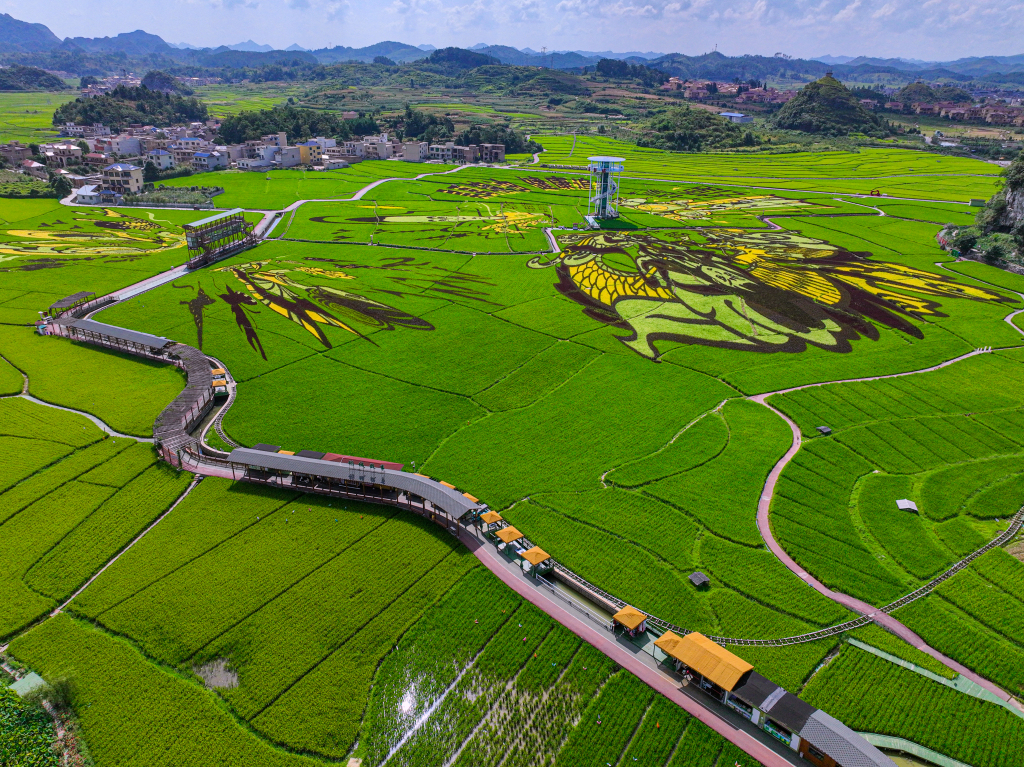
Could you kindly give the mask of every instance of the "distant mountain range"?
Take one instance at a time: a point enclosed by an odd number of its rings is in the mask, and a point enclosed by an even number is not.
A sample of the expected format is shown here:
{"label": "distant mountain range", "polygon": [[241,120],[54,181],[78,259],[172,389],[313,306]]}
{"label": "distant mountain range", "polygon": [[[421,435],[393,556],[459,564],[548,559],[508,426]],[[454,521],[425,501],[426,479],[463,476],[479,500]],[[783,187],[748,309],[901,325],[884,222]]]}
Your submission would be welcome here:
{"label": "distant mountain range", "polygon": [[[906,79],[984,80],[1024,84],[1024,54],[1013,56],[968,57],[946,62],[930,62],[917,59],[838,56],[826,55],[813,60],[743,55],[731,58],[717,52],[692,57],[677,53],[568,50],[538,52],[534,49],[479,43],[468,49],[494,58],[504,64],[541,66],[569,70],[595,65],[601,58],[612,58],[653,67],[679,77],[719,79],[766,79],[770,77],[819,77],[831,68],[839,78],[854,79],[860,76],[894,74]],[[140,30],[100,38],[74,37],[59,39],[46,25],[18,20],[7,14],[0,14],[0,54],[6,62],[53,69],[82,70],[71,65],[85,54],[118,54],[155,63],[235,68],[267,66],[273,64],[330,64],[354,61],[368,63],[381,56],[400,64],[424,59],[437,48],[432,45],[385,41],[361,48],[341,46],[311,50],[295,43],[282,50],[250,40],[214,48],[202,47],[183,42],[169,44],[159,36]]]}
{"label": "distant mountain range", "polygon": [[[197,46],[186,42],[168,43],[158,36],[139,30],[110,37],[92,38],[78,37],[61,40],[44,25],[25,22],[0,13],[0,53],[64,51],[80,50],[91,53],[123,53],[130,56],[144,56],[155,53],[173,55],[177,50],[217,54],[229,51],[268,53],[276,50],[273,46],[248,40],[240,43],[223,45],[215,48]],[[572,68],[595,64],[601,58],[622,58],[654,59],[663,54],[632,52],[551,51],[544,54],[528,48],[520,50],[513,47],[480,43],[469,49],[500,59],[503,63],[516,65],[541,64],[554,68]],[[349,61],[372,62],[375,57],[384,56],[400,64],[424,58],[437,48],[431,44],[412,45],[390,41],[359,48],[340,46],[312,50],[295,43],[284,49],[288,52],[311,52],[321,64]]]}

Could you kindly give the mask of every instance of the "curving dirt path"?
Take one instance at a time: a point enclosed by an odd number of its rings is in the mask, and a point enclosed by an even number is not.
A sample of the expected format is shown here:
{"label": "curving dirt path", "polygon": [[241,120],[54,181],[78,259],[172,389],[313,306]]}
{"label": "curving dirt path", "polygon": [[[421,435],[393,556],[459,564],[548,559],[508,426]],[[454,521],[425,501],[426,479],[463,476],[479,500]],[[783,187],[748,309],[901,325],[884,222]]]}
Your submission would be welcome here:
{"label": "curving dirt path", "polygon": [[100,419],[90,413],[67,407],[58,405],[36,398],[29,394],[30,381],[28,375],[0,354],[0,360],[10,365],[23,376],[23,387],[21,394],[1,397],[3,399],[21,398],[39,405],[76,414],[86,418],[96,425],[99,429],[107,434],[116,438],[132,439],[140,442],[153,443],[153,439],[122,433],[115,430]]}
{"label": "curving dirt path", "polygon": [[798,453],[802,443],[802,433],[794,421],[766,401],[770,396],[833,384],[871,381],[902,377],[935,371],[978,355],[991,352],[991,349],[979,349],[930,367],[908,372],[808,384],[756,395],[746,398],[770,409],[790,427],[793,437],[791,446],[770,471],[759,499],[756,519],[759,532],[768,547],[785,566],[815,590],[851,611],[870,618],[876,623],[932,657],[1003,699],[1020,707],[1015,698],[994,684],[930,646],[918,634],[884,611],[849,595],[831,590],[800,566],[775,539],[771,528],[770,509],[777,483],[784,469]]}

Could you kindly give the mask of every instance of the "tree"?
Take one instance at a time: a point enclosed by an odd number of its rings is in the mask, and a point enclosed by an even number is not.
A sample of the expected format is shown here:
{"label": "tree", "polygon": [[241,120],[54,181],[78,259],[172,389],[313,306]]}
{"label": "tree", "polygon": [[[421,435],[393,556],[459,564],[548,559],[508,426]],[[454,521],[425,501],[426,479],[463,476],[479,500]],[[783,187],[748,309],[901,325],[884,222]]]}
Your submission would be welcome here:
{"label": "tree", "polygon": [[968,253],[974,248],[978,241],[980,234],[978,230],[973,227],[964,227],[958,230],[952,241],[952,247],[960,253],[964,254]]}
{"label": "tree", "polygon": [[52,177],[50,181],[50,186],[61,200],[71,194],[74,188],[71,182],[65,174],[57,174]]}
{"label": "tree", "polygon": [[143,170],[143,178],[146,183],[151,183],[159,179],[160,172],[156,165],[151,160],[147,160],[144,165]]}

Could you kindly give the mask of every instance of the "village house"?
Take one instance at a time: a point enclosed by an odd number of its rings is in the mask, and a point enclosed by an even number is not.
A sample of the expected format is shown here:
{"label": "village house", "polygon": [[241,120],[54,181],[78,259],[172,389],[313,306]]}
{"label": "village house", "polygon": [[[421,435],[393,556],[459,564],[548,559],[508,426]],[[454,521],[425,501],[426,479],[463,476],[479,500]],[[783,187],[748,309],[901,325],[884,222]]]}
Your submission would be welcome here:
{"label": "village house", "polygon": [[501,163],[505,161],[505,146],[502,144],[481,144],[479,147],[480,161],[486,163]]}
{"label": "village house", "polygon": [[173,155],[165,149],[160,149],[153,149],[146,153],[145,158],[146,162],[152,162],[157,169],[162,171],[170,169],[174,167]]}
{"label": "village house", "polygon": [[32,154],[30,148],[18,141],[13,141],[0,145],[0,155],[11,165],[16,165],[29,158]]}
{"label": "village house", "polygon": [[192,158],[192,168],[197,171],[210,171],[228,167],[228,158],[217,150],[196,152]]}
{"label": "village house", "polygon": [[81,148],[74,144],[64,143],[57,144],[46,144],[40,145],[40,154],[45,158],[47,166],[63,168],[70,166],[81,164],[83,155]]}
{"label": "village house", "polygon": [[20,166],[23,172],[33,177],[44,181],[48,179],[47,169],[45,165],[30,159],[26,159],[21,162]]}
{"label": "village house", "polygon": [[143,177],[142,168],[128,163],[115,163],[105,167],[102,172],[102,188],[119,194],[134,193],[141,193],[143,186]]}
{"label": "village house", "polygon": [[60,133],[63,136],[77,138],[89,138],[110,136],[112,131],[101,123],[95,123],[91,126],[79,126],[72,122],[66,122]]}

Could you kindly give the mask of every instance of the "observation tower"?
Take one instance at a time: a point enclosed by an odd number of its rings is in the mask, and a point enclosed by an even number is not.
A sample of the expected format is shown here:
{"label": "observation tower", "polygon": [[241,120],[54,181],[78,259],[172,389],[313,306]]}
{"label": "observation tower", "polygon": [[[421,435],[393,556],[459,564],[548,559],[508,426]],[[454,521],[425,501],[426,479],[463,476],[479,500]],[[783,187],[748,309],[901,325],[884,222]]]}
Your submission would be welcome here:
{"label": "observation tower", "polygon": [[608,156],[595,156],[587,158],[589,162],[588,169],[590,176],[590,189],[587,219],[595,226],[597,219],[610,219],[618,217],[617,207],[619,191],[619,182],[624,166],[624,158]]}

